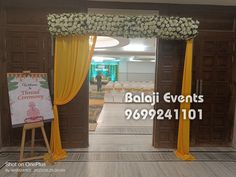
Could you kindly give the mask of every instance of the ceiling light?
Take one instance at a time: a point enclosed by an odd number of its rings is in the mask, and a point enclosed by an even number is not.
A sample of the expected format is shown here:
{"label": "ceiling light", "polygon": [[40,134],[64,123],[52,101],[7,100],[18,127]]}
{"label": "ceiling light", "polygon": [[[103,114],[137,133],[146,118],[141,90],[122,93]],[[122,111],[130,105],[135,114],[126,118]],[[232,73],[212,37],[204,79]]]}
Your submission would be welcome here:
{"label": "ceiling light", "polygon": [[95,62],[99,62],[110,61],[120,61],[115,58],[109,57],[95,56],[91,59]]}
{"label": "ceiling light", "polygon": [[104,58],[105,57],[96,57],[98,56],[92,58],[92,60],[96,62],[103,62]]}
{"label": "ceiling light", "polygon": [[133,56],[129,58],[129,61],[134,61],[134,56]]}
{"label": "ceiling light", "polygon": [[114,47],[118,45],[119,45],[119,41],[117,39],[110,37],[102,36],[98,36],[97,39],[95,47],[97,49],[101,48]]}
{"label": "ceiling light", "polygon": [[131,57],[130,56],[129,61],[134,62],[142,62],[139,60],[135,60],[135,59],[134,55],[133,57]]}
{"label": "ceiling light", "polygon": [[93,50],[98,51],[106,51],[108,49],[100,48],[96,48]]}
{"label": "ceiling light", "polygon": [[148,47],[142,44],[130,44],[121,48],[125,51],[141,51],[139,52],[144,51],[146,51],[144,50]]}

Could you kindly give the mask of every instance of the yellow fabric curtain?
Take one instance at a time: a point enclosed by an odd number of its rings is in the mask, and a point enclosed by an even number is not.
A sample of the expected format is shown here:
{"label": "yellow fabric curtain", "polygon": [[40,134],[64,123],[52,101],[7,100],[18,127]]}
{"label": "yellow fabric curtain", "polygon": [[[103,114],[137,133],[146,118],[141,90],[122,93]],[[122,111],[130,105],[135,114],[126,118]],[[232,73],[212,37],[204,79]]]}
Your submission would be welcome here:
{"label": "yellow fabric curtain", "polygon": [[[188,117],[184,120],[182,111],[181,110],[186,109],[187,114],[190,108],[190,103],[185,103],[185,102],[180,104],[180,112],[179,120],[178,137],[178,141],[176,155],[177,157],[182,159],[183,160],[194,160],[194,157],[189,153],[190,143],[190,121]],[[182,89],[182,95],[186,96],[191,94],[192,74],[192,59],[193,45],[193,41],[192,39],[187,41],[185,57],[184,68],[183,74]]]}
{"label": "yellow fabric curtain", "polygon": [[53,155],[53,160],[59,160],[65,158],[67,155],[66,151],[62,148],[60,135],[58,114],[57,105],[63,105],[69,102],[76,96],[82,85],[87,75],[90,66],[91,58],[93,54],[96,41],[96,37],[85,35],[82,36],[76,36],[58,37],[56,38],[55,47],[54,75],[54,105],[53,109],[54,113],[54,119],[52,123],[51,132],[51,140],[50,144]]}

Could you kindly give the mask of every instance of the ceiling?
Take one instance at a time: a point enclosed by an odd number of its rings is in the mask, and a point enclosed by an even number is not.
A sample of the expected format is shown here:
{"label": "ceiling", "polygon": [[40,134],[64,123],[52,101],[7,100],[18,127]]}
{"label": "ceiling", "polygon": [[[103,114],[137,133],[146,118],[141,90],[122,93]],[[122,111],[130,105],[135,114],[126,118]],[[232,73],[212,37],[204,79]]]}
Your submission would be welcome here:
{"label": "ceiling", "polygon": [[126,2],[143,3],[165,3],[182,4],[191,4],[208,5],[215,5],[232,6],[236,6],[236,0],[93,0],[91,1],[95,1],[112,2]]}
{"label": "ceiling", "polygon": [[[104,57],[104,60],[108,60],[113,59],[125,61],[134,61],[132,62],[139,61],[152,62],[155,57],[155,49],[156,51],[155,43],[155,39],[151,39],[135,38],[130,39],[118,37],[115,37],[116,40],[119,41],[119,44],[113,47],[96,47],[95,50],[94,57],[100,60]],[[98,39],[98,44],[99,42],[99,37]],[[109,46],[109,41],[108,44]]]}

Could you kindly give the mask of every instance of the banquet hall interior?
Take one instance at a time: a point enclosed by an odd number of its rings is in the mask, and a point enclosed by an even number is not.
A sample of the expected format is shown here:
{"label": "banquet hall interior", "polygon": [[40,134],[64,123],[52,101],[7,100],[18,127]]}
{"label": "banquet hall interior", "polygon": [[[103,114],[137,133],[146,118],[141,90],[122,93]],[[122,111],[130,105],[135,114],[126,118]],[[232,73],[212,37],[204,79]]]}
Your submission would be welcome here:
{"label": "banquet hall interior", "polygon": [[[125,143],[129,142],[128,147],[132,143],[137,149],[135,150],[147,150],[144,148],[152,149],[152,136],[153,122],[149,119],[140,121],[136,120],[127,120],[125,114],[126,109],[138,108],[142,109],[154,108],[148,103],[125,103],[125,94],[128,92],[139,95],[143,92],[146,95],[150,95],[154,92],[155,70],[157,62],[156,57],[156,39],[154,38],[149,39],[139,38],[127,38],[98,36],[95,48],[95,52],[92,58],[89,73],[89,116],[90,144],[89,149],[103,150],[120,150],[122,145],[123,150],[128,150],[125,147]],[[98,83],[97,75],[101,75],[102,87],[100,91],[98,88]],[[111,146],[106,147],[112,139],[116,139],[116,146],[111,147]],[[134,136],[139,139],[133,142]]]}

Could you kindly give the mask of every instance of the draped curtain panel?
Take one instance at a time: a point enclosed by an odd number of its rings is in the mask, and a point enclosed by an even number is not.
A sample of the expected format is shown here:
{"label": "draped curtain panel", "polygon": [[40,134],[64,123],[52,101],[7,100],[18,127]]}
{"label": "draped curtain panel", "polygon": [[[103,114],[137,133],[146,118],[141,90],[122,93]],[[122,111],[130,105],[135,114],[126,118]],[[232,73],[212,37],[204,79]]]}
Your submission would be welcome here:
{"label": "draped curtain panel", "polygon": [[[54,119],[52,123],[51,134],[51,147],[53,155],[53,160],[59,160],[65,158],[67,155],[66,151],[62,148],[60,134],[58,114],[57,106],[66,104],[70,101],[76,96],[82,85],[87,75],[90,65],[91,59],[93,54],[96,41],[96,36],[82,35],[84,36],[74,36],[58,37],[56,38],[55,49],[54,77]],[[192,160],[195,158],[189,153],[190,137],[190,121],[188,118],[184,120],[183,115],[180,110],[179,126],[178,135],[178,142],[177,147],[176,156],[184,160]],[[182,95],[186,96],[191,94],[192,72],[192,61],[193,39],[187,41],[183,76],[182,87]],[[186,109],[187,113],[190,108],[190,103],[181,103],[179,110]]]}
{"label": "draped curtain panel", "polygon": [[54,105],[53,109],[54,113],[54,119],[52,123],[51,132],[51,140],[50,144],[53,155],[53,160],[59,160],[65,158],[67,155],[66,151],[62,148],[60,134],[58,113],[57,105],[63,105],[69,102],[76,96],[80,89],[87,75],[90,65],[91,59],[93,54],[96,41],[96,36],[83,35],[81,36],[74,36],[58,37],[56,38],[55,47],[54,72]]}
{"label": "draped curtain panel", "polygon": [[[194,160],[194,157],[189,153],[190,141],[190,121],[188,117],[187,116],[185,120],[183,117],[183,114],[181,110],[185,109],[188,114],[190,107],[190,103],[187,103],[185,102],[180,104],[180,113],[179,120],[178,137],[178,141],[176,155],[179,158],[183,160]],[[184,66],[183,76],[182,85],[182,95],[184,96],[191,95],[192,75],[192,59],[193,45],[193,41],[192,39],[187,41],[185,57]]]}

